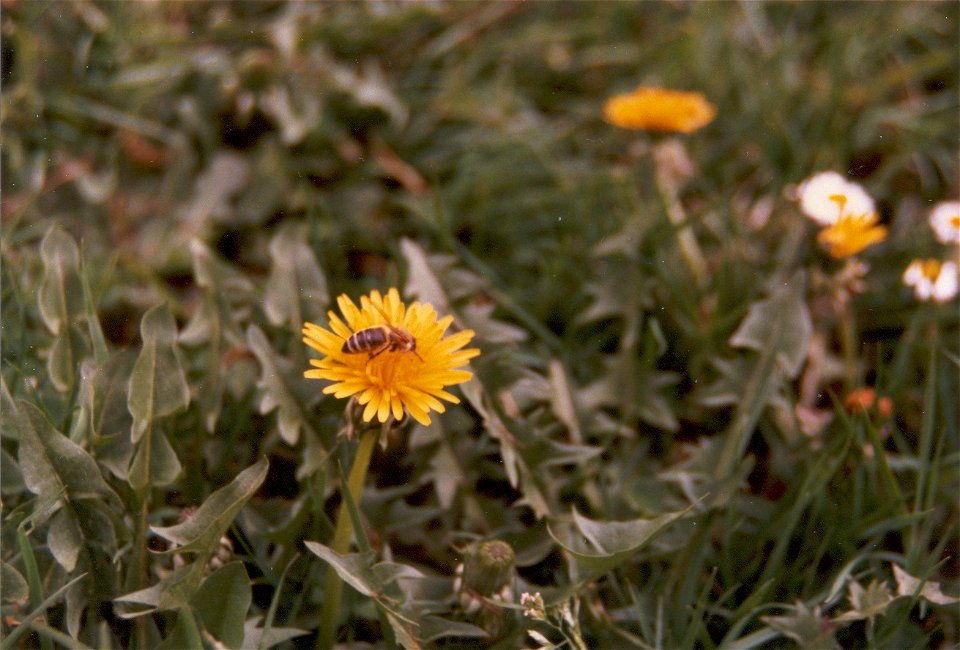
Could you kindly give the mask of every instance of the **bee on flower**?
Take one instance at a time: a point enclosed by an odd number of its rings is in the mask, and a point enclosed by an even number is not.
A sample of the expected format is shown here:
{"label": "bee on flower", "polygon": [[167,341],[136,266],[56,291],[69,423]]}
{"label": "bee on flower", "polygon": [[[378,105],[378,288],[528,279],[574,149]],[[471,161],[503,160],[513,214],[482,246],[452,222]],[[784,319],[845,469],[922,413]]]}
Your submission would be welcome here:
{"label": "bee on flower", "polygon": [[945,201],[939,203],[934,206],[929,215],[929,224],[934,231],[939,241],[945,244],[960,244],[960,201]]}
{"label": "bee on flower", "polygon": [[905,285],[913,288],[917,299],[923,301],[932,300],[939,303],[947,303],[958,295],[958,265],[952,261],[943,262],[937,259],[913,260],[903,274],[903,281]]}
{"label": "bee on flower", "polygon": [[304,343],[323,354],[325,358],[309,360],[314,368],[304,372],[305,377],[333,381],[322,390],[339,398],[356,397],[357,403],[364,407],[362,419],[369,423],[375,415],[380,423],[386,423],[391,416],[396,420],[402,419],[404,410],[420,424],[430,425],[429,411],[445,412],[442,400],[459,404],[459,399],[443,388],[468,381],[473,374],[463,368],[480,350],[465,347],[474,336],[473,330],[463,330],[444,337],[453,320],[452,316],[440,317],[431,305],[415,302],[408,306],[403,304],[396,289],[392,287],[384,298],[377,290],[360,298],[360,308],[345,294],[336,299],[343,319],[332,311],[328,312],[330,330],[308,322],[303,327]]}

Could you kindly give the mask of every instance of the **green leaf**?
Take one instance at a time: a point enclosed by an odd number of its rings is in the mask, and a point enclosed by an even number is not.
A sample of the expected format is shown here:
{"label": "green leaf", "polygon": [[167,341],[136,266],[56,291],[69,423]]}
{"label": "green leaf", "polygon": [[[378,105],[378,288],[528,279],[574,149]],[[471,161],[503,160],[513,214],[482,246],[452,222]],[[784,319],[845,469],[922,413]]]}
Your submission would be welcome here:
{"label": "green leaf", "polygon": [[127,394],[130,378],[136,357],[132,350],[124,350],[107,358],[104,362],[100,363],[92,359],[86,359],[81,366],[81,400],[89,415],[90,428],[95,438],[129,432],[132,421],[130,412],[127,406]]}
{"label": "green leaf", "polygon": [[119,479],[128,480],[134,449],[130,436],[132,417],[127,406],[129,381],[136,358],[135,351],[127,349],[110,356],[101,364],[91,358],[86,359],[81,366],[80,400],[89,419],[89,428],[93,438],[92,449],[99,463],[106,467]]}
{"label": "green leaf", "polygon": [[55,499],[62,494],[68,499],[92,499],[106,497],[119,504],[119,499],[103,478],[95,461],[85,450],[57,431],[43,413],[34,405],[22,400],[17,403],[17,411],[13,414],[20,440],[18,453],[20,466],[28,489],[42,500]]}
{"label": "green leaf", "polygon": [[10,603],[25,604],[29,597],[29,588],[25,579],[13,566],[5,562],[0,561],[0,596],[3,602]]}
{"label": "green leaf", "polygon": [[76,567],[78,557],[84,542],[82,531],[72,513],[68,511],[69,506],[65,506],[55,513],[49,523],[47,538],[47,545],[55,560],[70,574]]}
{"label": "green leaf", "polygon": [[[153,430],[135,447],[133,458],[126,477],[131,486],[138,489],[144,488],[148,485],[161,486],[168,485],[175,481],[181,472],[181,464],[165,433],[158,430]],[[118,443],[114,450],[119,453],[123,452],[122,446]]]}
{"label": "green leaf", "polygon": [[39,605],[19,620],[19,625],[5,638],[0,643],[0,649],[19,647],[16,643],[22,635],[32,629],[32,621],[43,613],[71,588],[80,581],[87,577],[87,573],[83,573],[59,588],[53,593],[42,601]]}
{"label": "green leaf", "polygon": [[257,384],[262,392],[259,408],[260,414],[266,414],[276,409],[278,413],[278,429],[283,440],[293,446],[299,441],[300,428],[309,426],[306,422],[298,400],[293,394],[284,379],[292,375],[288,362],[276,354],[261,329],[255,325],[251,325],[246,332],[249,347],[261,365],[261,377]]}
{"label": "green leaf", "polygon": [[131,434],[133,443],[137,443],[154,420],[186,408],[189,403],[190,395],[184,372],[180,362],[176,344],[177,328],[168,305],[164,303],[149,310],[141,320],[142,349],[134,366],[129,384],[128,408],[134,420]]}
{"label": "green leaf", "polygon": [[921,597],[934,604],[946,606],[959,602],[960,597],[943,593],[941,583],[921,580],[909,574],[898,565],[894,563],[892,569],[897,585],[897,597]]}
{"label": "green leaf", "polygon": [[326,279],[319,266],[312,250],[307,244],[304,226],[286,221],[270,241],[269,250],[272,264],[265,290],[264,311],[271,324],[278,326],[290,324],[298,331],[305,320],[314,321],[319,319],[330,299]]}
{"label": "green leaf", "polygon": [[47,354],[47,369],[51,382],[58,391],[67,392],[74,384],[80,359],[83,353],[83,342],[79,335],[73,327],[68,325],[56,337]]}
{"label": "green leaf", "polygon": [[846,622],[864,619],[872,620],[879,615],[885,614],[888,606],[893,602],[894,598],[887,583],[875,579],[865,588],[855,580],[851,580],[848,584],[848,596],[853,608],[832,619],[838,622]]}
{"label": "green leaf", "polygon": [[761,351],[775,349],[780,370],[789,378],[796,377],[806,357],[808,341],[813,331],[809,311],[803,299],[806,287],[805,276],[799,271],[791,280],[776,290],[770,298],[752,303],[743,321],[730,340],[730,346]]}
{"label": "green leaf", "polygon": [[409,445],[411,449],[436,443],[436,448],[430,456],[429,468],[424,475],[424,480],[433,482],[435,493],[441,508],[447,509],[451,506],[459,488],[465,482],[465,475],[461,462],[443,430],[442,420],[435,418],[428,427],[420,426],[415,427],[411,433]]}
{"label": "green leaf", "polygon": [[596,574],[602,574],[620,565],[641,549],[656,535],[689,512],[693,506],[680,511],[667,513],[651,519],[642,518],[628,521],[618,522],[595,521],[582,516],[574,509],[573,514],[573,523],[558,527],[559,534],[548,524],[548,530],[552,538],[571,554],[582,565]]}
{"label": "green leaf", "polygon": [[244,623],[252,598],[250,581],[242,562],[231,562],[222,567],[206,578],[191,601],[206,629],[213,637],[229,648],[242,648],[244,639]]}
{"label": "green leaf", "polygon": [[263,617],[259,616],[254,616],[245,621],[242,648],[256,648],[265,650],[295,637],[309,634],[307,630],[295,628],[273,627],[265,629],[258,627]]}
{"label": "green leaf", "polygon": [[134,618],[162,610],[188,608],[190,599],[195,595],[200,585],[205,567],[205,562],[195,561],[176,569],[166,577],[155,585],[115,598],[116,603],[135,603],[149,606],[150,609],[121,613],[121,617],[127,619]]}
{"label": "green leaf", "polygon": [[228,346],[246,346],[245,338],[234,305],[238,303],[246,305],[253,295],[253,286],[249,279],[231,265],[221,259],[200,241],[195,239],[190,242],[194,274],[198,285],[203,291],[202,297],[189,322],[180,334],[180,342],[186,345],[194,345],[206,342],[204,378],[202,386],[197,397],[207,430],[213,432],[221,413],[226,378],[221,366]]}
{"label": "green leaf", "polygon": [[[210,339],[216,341],[222,337],[234,345],[244,345],[243,330],[237,325],[233,304],[249,302],[253,295],[254,287],[251,281],[241,272],[218,256],[199,240],[194,239],[190,243],[194,274],[197,284],[204,291],[205,299],[181,335],[183,339],[195,343]],[[215,331],[211,331],[210,327],[215,327]]]}
{"label": "green leaf", "polygon": [[243,471],[230,483],[210,495],[191,518],[177,525],[166,527],[151,527],[151,531],[177,545],[166,553],[192,552],[206,554],[212,553],[240,510],[259,488],[266,476],[269,464],[266,458],[261,458],[256,464]]}
{"label": "green leaf", "polygon": [[418,637],[422,643],[429,643],[438,639],[448,637],[479,638],[486,638],[490,635],[484,629],[468,623],[450,620],[435,616],[426,615],[421,618]]}
{"label": "green leaf", "polygon": [[39,503],[61,502],[49,523],[47,534],[47,544],[55,560],[68,572],[72,572],[76,567],[79,554],[85,542],[85,530],[78,509],[83,500],[94,501],[104,499],[119,505],[120,500],[103,478],[95,460],[83,449],[57,431],[38,408],[28,402],[20,401],[11,415],[15,420],[20,438],[19,461],[27,488],[39,497]]}
{"label": "green leaf", "polygon": [[432,305],[437,312],[441,314],[449,313],[450,309],[449,301],[440,281],[430,265],[426,252],[414,241],[405,238],[400,241],[400,249],[406,260],[408,268],[408,280],[404,290],[407,295],[416,297],[420,301]]}
{"label": "green leaf", "polygon": [[774,630],[798,643],[801,648],[829,648],[836,647],[832,626],[825,625],[826,620],[821,614],[818,606],[811,611],[802,602],[798,601],[792,615],[772,616],[761,616],[760,619]]}
{"label": "green leaf", "polygon": [[[91,343],[96,361],[100,364],[106,363],[109,353],[105,337],[98,317],[90,276],[90,267],[84,254],[81,258],[82,273],[80,275],[82,286],[84,311]],[[115,263],[115,257],[111,264]]]}
{"label": "green leaf", "polygon": [[38,307],[44,323],[52,334],[59,335],[71,324],[74,314],[79,312],[82,306],[82,289],[78,272],[80,260],[79,250],[73,237],[65,232],[58,225],[53,225],[45,234],[40,246],[40,253],[44,268],[43,276],[38,293]]}
{"label": "green leaf", "polygon": [[381,600],[389,586],[402,578],[422,578],[423,574],[412,567],[406,565],[390,562],[375,563],[376,556],[373,551],[362,553],[340,555],[327,546],[316,542],[304,541],[305,547],[332,566],[343,581],[351,586],[363,595]]}
{"label": "green leaf", "polygon": [[22,492],[25,488],[23,476],[16,460],[4,449],[0,448],[0,487],[6,498]]}
{"label": "green leaf", "polygon": [[199,388],[197,399],[208,432],[213,433],[222,410],[224,387],[224,380],[222,364],[226,347],[221,320],[221,314],[217,307],[217,297],[206,291],[200,304],[196,309],[192,318],[181,333],[180,338],[181,343],[188,345],[206,342],[204,357],[205,361],[202,382]]}
{"label": "green leaf", "polygon": [[172,630],[157,646],[157,650],[169,650],[200,649],[204,648],[196,619],[189,610],[180,609]]}

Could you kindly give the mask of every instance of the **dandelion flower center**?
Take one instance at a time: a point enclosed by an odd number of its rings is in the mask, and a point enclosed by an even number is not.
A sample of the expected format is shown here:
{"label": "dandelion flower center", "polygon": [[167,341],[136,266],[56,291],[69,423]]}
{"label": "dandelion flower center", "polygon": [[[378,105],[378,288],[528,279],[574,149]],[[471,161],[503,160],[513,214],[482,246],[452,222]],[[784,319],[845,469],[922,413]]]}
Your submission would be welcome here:
{"label": "dandelion flower center", "polygon": [[364,406],[363,419],[368,423],[375,415],[382,424],[391,416],[399,421],[405,411],[423,425],[430,424],[429,411],[443,412],[445,408],[441,400],[459,404],[459,399],[443,388],[470,380],[472,372],[462,369],[480,350],[463,347],[475,336],[471,329],[444,336],[453,320],[451,316],[440,318],[431,305],[414,302],[408,307],[401,302],[397,290],[392,287],[384,298],[377,290],[361,298],[359,307],[345,294],[337,299],[342,317],[328,311],[329,330],[309,322],[303,326],[304,343],[326,356],[309,362],[315,368],[305,371],[305,377],[333,381],[322,390],[339,398],[356,397],[358,403]]}

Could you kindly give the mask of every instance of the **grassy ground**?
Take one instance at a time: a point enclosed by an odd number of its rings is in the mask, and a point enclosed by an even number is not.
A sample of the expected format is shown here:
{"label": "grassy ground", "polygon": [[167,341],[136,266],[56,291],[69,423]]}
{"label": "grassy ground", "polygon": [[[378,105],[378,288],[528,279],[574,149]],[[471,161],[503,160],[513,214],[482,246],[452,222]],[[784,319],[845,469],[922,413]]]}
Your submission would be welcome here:
{"label": "grassy ground", "polygon": [[[958,321],[957,302],[920,302],[900,278],[913,258],[957,258],[957,246],[938,242],[926,221],[931,205],[958,196],[958,7],[956,3],[357,2],[353,3],[2,1],[2,15],[2,629],[5,647],[326,647],[330,645],[471,648],[953,647],[960,639],[958,608]],[[315,354],[300,341],[304,321],[326,327],[337,300],[392,287],[475,331],[472,381],[449,389],[462,400],[424,426],[409,419],[371,427],[304,373]],[[850,264],[827,255],[795,200],[798,183],[822,169],[842,172],[873,195],[888,237],[855,257],[870,267],[852,282]],[[620,129],[602,120],[605,100],[642,84],[701,92],[718,110],[709,126],[680,137]],[[875,392],[860,408],[847,396],[866,387]],[[337,548],[338,520],[353,544]]]}

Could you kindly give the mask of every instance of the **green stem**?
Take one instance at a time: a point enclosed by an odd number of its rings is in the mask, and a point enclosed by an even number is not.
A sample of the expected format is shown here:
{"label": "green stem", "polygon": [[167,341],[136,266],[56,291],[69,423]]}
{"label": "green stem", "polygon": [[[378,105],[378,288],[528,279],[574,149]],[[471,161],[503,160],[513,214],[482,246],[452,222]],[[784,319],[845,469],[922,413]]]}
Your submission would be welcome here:
{"label": "green stem", "polygon": [[[133,510],[136,514],[132,549],[133,553],[126,578],[126,588],[128,592],[137,591],[146,587],[147,567],[147,539],[149,492],[149,487],[133,490]],[[135,622],[136,630],[135,634],[139,639],[139,647],[146,647],[148,640],[147,617],[138,617]]]}
{"label": "green stem", "polygon": [[845,376],[845,395],[856,388],[858,382],[857,341],[856,328],[851,307],[848,303],[843,309],[840,315],[841,342],[844,360]]}
{"label": "green stem", "polygon": [[692,228],[687,222],[688,220],[675,188],[669,184],[658,169],[655,175],[656,185],[663,207],[671,224],[676,230],[676,234],[679,251],[689,271],[693,277],[697,287],[702,288],[707,285],[707,265]]}
{"label": "green stem", "polygon": [[[325,580],[324,599],[318,633],[317,648],[325,649],[333,647],[336,640],[337,624],[339,617],[343,584],[333,566],[328,566]],[[351,494],[358,496],[362,490],[375,443],[379,435],[379,430],[370,428],[362,431],[348,479],[348,486]],[[342,499],[338,513],[337,523],[331,547],[334,552],[342,555],[348,551],[353,527],[348,510],[347,499]]]}

